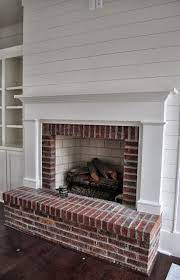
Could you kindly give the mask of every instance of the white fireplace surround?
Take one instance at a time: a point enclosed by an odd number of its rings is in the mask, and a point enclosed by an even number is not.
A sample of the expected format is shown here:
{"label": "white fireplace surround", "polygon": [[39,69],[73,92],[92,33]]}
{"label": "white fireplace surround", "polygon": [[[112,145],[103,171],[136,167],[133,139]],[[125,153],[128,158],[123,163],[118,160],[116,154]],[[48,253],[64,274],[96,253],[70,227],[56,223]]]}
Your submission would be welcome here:
{"label": "white fireplace surround", "polygon": [[42,123],[61,123],[86,124],[135,125],[140,127],[139,156],[138,173],[137,198],[137,210],[155,214],[161,214],[161,189],[162,159],[166,103],[166,99],[169,94],[175,94],[168,92],[153,92],[109,94],[104,95],[98,94],[88,95],[40,96],[35,96],[31,97],[27,96],[19,97],[24,103],[24,125],[25,129],[24,136],[25,162],[25,168],[24,185],[27,186],[37,188],[41,187],[41,127]]}

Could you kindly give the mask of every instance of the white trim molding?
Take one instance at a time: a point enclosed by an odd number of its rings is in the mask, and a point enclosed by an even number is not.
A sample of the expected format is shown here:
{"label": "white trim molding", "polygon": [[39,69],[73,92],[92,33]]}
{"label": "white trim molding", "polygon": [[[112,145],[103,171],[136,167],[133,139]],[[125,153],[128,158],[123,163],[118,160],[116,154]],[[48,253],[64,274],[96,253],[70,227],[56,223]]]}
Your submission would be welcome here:
{"label": "white trim molding", "polygon": [[179,247],[180,241],[180,232],[173,232],[173,233],[162,229],[161,232],[160,238],[160,242],[159,251],[168,255],[173,255],[171,256],[179,257],[180,255],[180,245]]}
{"label": "white trim molding", "polygon": [[162,213],[162,208],[160,204],[158,203],[154,203],[156,202],[143,200],[139,199],[141,200],[137,201],[137,210],[142,212],[146,212],[159,215]]}
{"label": "white trim molding", "polygon": [[136,93],[136,92],[113,94],[95,94],[47,96],[21,96],[20,99],[25,105],[24,117],[25,137],[25,174],[24,185],[36,188],[41,185],[41,125],[43,122],[50,123],[72,123],[95,124],[119,124],[123,125],[133,123],[140,127],[140,141],[138,174],[137,201],[137,210],[149,213],[157,214],[161,214],[160,196],[161,190],[161,177],[162,159],[163,135],[165,120],[164,116],[165,102],[170,92],[170,91],[144,92]]}
{"label": "white trim molding", "polygon": [[40,186],[40,182],[38,180],[30,178],[24,178],[23,181],[23,186],[27,187],[32,188],[38,189]]}
{"label": "white trim molding", "polygon": [[56,103],[74,103],[95,102],[149,102],[164,102],[169,94],[170,94],[170,91],[158,91],[156,92],[144,92],[136,93],[132,92],[126,93],[122,93],[116,94],[118,93],[104,94],[83,94],[75,95],[69,94],[64,95],[38,96],[24,96],[16,95],[15,97],[21,100],[23,103],[28,104],[37,103],[35,104],[42,103],[51,103],[49,104]]}
{"label": "white trim molding", "polygon": [[23,54],[23,46],[21,45],[17,45],[19,46],[15,46],[7,48],[0,50],[0,59],[14,57],[18,56],[22,56]]}

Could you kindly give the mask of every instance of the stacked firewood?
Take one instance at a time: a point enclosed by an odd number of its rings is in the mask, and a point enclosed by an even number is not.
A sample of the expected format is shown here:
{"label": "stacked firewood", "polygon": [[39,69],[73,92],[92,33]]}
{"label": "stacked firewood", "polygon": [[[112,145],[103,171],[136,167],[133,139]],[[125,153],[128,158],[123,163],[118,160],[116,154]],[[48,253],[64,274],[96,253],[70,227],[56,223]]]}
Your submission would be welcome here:
{"label": "stacked firewood", "polygon": [[113,165],[114,164],[107,163],[97,158],[93,158],[89,163],[88,161],[87,166],[76,168],[71,169],[67,174],[66,180],[68,185],[70,186],[75,185],[81,185],[85,187],[88,186],[101,187],[105,187],[106,189],[110,189],[115,190],[121,186],[122,177],[120,171],[119,173]]}

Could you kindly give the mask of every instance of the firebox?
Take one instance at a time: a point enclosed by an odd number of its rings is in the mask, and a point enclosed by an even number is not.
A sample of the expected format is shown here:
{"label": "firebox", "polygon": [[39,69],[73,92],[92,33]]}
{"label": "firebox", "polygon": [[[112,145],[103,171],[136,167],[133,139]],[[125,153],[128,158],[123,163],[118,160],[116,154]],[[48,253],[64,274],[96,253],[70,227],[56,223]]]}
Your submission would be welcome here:
{"label": "firebox", "polygon": [[118,202],[127,205],[131,207],[135,207],[136,203],[137,179],[138,161],[139,133],[139,126],[133,126],[97,125],[70,124],[44,123],[42,126],[42,187],[48,189],[56,189],[62,185],[66,185],[69,192],[80,195]]}

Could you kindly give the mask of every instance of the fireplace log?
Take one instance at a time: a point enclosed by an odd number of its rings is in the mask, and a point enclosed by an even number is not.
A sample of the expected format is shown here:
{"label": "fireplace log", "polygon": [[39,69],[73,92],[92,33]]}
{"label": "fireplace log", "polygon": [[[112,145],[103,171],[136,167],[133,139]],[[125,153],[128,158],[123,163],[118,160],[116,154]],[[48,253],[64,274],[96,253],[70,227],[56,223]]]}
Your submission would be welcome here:
{"label": "fireplace log", "polygon": [[90,184],[90,176],[84,175],[75,175],[77,176],[73,176],[71,179],[71,183],[76,184],[87,186],[91,185]]}
{"label": "fireplace log", "polygon": [[96,168],[93,162],[93,161],[89,162],[87,164],[89,171],[90,174],[93,180],[98,183],[100,179],[98,175],[97,169]]}
{"label": "fireplace log", "polygon": [[79,168],[74,168],[69,171],[68,172],[69,176],[71,173],[72,176],[79,175],[89,175],[89,168],[87,167],[77,167]]}
{"label": "fireplace log", "polygon": [[117,180],[117,172],[113,166],[107,163],[102,162],[100,159],[96,158],[95,157],[92,161],[93,165],[94,165],[101,175],[103,177],[107,179],[111,178],[112,179]]}
{"label": "fireplace log", "polygon": [[111,179],[107,178],[109,179],[105,178],[101,178],[99,184],[100,185],[107,188],[107,189],[114,190],[112,189],[116,190],[119,186],[118,182],[115,180]]}

